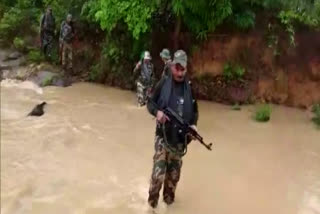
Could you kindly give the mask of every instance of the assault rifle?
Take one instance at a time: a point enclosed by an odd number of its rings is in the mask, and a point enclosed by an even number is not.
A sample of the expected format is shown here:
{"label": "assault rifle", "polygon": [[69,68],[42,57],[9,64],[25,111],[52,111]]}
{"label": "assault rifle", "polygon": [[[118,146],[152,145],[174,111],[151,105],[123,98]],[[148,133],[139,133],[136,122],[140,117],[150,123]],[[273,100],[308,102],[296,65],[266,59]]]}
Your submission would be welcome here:
{"label": "assault rifle", "polygon": [[[185,122],[181,116],[177,114],[174,110],[169,107],[166,108],[162,110],[165,115],[169,118],[170,122],[178,126],[181,133],[189,134],[191,137],[195,139],[209,150],[210,150],[211,152],[213,143],[207,144],[205,143],[202,136],[194,129],[186,122]],[[159,109],[156,103],[149,98],[148,101],[158,109]]]}

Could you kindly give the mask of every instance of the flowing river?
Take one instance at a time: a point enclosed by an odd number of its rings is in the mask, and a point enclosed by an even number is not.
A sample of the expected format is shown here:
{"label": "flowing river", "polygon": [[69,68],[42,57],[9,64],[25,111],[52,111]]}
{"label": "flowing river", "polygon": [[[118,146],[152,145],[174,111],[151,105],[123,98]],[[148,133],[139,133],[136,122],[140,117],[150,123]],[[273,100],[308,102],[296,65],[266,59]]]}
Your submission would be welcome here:
{"label": "flowing river", "polygon": [[[137,108],[135,96],[132,92],[86,83],[80,83],[67,88],[48,87],[41,89],[29,82],[18,82],[6,80],[1,83],[1,214],[142,214],[146,213],[177,214],[320,214],[320,133],[310,121],[310,116],[307,112],[296,109],[274,106],[271,122],[263,124],[251,120],[255,106],[244,107],[240,112],[230,110],[228,106],[206,102],[199,102],[200,113],[199,130],[207,142],[214,141],[214,150],[210,152],[196,142],[192,143],[184,160],[181,180],[177,189],[176,203],[168,208],[161,202],[155,211],[150,210],[146,202],[152,165],[155,120],[148,114],[145,108]],[[26,117],[33,107],[43,101],[47,101],[45,116],[37,118]]]}

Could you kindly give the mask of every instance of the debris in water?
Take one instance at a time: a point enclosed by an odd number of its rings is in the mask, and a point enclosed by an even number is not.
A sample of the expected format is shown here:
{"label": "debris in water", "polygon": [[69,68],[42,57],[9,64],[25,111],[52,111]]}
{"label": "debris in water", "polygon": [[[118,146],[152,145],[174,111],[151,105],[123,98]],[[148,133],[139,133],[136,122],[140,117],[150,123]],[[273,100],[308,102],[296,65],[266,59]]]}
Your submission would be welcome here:
{"label": "debris in water", "polygon": [[44,114],[44,110],[43,109],[46,104],[48,103],[44,102],[41,102],[43,103],[39,104],[36,106],[34,108],[28,115],[29,116],[42,116]]}

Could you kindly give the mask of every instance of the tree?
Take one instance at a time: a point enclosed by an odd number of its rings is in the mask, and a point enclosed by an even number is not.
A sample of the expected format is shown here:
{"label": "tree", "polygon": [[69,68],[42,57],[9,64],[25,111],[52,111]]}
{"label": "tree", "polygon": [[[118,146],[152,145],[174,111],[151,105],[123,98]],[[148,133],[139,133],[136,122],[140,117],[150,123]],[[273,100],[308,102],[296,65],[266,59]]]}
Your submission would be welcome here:
{"label": "tree", "polygon": [[120,22],[126,23],[128,29],[132,34],[135,39],[139,39],[142,34],[150,30],[150,22],[152,13],[155,11],[157,3],[153,1],[133,0],[93,0],[86,4],[83,11],[86,13],[89,18],[99,22],[102,29],[111,32]]}

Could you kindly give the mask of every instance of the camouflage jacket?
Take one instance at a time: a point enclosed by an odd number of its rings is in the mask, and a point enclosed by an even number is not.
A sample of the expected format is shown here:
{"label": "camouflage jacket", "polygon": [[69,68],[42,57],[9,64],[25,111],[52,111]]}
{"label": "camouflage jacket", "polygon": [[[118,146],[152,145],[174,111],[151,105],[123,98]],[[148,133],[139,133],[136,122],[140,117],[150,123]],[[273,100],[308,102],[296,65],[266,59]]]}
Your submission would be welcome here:
{"label": "camouflage jacket", "polygon": [[74,37],[74,33],[73,30],[72,25],[68,24],[65,20],[61,25],[60,34],[60,41],[62,41],[68,43],[72,43]]}

